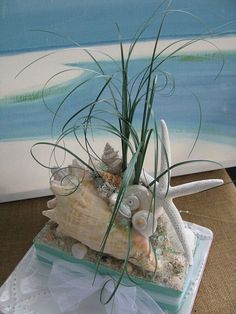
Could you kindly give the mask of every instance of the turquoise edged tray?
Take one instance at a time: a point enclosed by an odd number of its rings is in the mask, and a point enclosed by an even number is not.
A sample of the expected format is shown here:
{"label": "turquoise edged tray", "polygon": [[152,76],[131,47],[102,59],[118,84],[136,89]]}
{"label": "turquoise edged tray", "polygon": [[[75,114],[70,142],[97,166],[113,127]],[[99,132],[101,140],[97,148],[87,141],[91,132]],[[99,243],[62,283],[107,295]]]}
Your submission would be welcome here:
{"label": "turquoise edged tray", "polygon": [[[189,228],[193,231],[196,236],[197,240],[193,264],[188,270],[183,289],[184,290],[180,291],[166,287],[160,284],[156,284],[150,281],[143,280],[132,276],[132,279],[142,288],[168,313],[182,313],[186,314],[191,312],[194,301],[201,279],[205,266],[212,241],[213,237],[212,231],[206,228],[189,222],[185,222]],[[38,259],[44,262],[51,264],[58,259],[84,265],[93,272],[96,270],[96,265],[90,261],[78,259],[73,256],[68,254],[64,251],[46,244],[40,241],[36,237],[34,241],[34,246],[36,250],[36,254]],[[110,275],[114,278],[119,276],[118,272],[102,265],[99,268],[99,273],[103,275]],[[129,279],[125,277],[124,282]],[[185,308],[185,313],[181,311]]]}

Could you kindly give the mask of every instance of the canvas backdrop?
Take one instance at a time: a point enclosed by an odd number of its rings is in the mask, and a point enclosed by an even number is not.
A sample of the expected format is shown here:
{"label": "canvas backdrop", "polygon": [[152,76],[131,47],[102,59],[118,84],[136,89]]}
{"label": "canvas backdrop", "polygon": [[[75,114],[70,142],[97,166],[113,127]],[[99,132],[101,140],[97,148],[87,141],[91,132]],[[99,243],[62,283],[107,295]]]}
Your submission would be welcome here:
{"label": "canvas backdrop", "polygon": [[[114,59],[119,60],[119,47],[117,43],[118,35],[115,23],[119,24],[121,33],[127,47],[138,27],[150,16],[160,3],[159,1],[132,0],[128,1],[118,0],[56,1],[16,0],[8,1],[2,0],[0,6],[0,170],[1,177],[0,196],[1,202],[23,198],[28,198],[48,194],[50,173],[35,162],[30,154],[30,149],[34,143],[44,140],[55,141],[65,120],[88,101],[95,98],[103,80],[99,79],[92,80],[80,90],[67,99],[54,121],[54,114],[65,95],[91,74],[81,68],[96,70],[94,63],[84,51],[71,42],[76,41],[84,47],[89,47],[103,67],[106,73],[111,74],[114,70],[114,63],[100,52],[110,54]],[[177,0],[172,3],[171,9],[177,11],[169,14],[164,25],[158,48],[160,50],[179,39],[186,38],[196,39],[204,33],[219,32],[218,36],[211,39],[211,44],[207,41],[200,41],[177,54],[162,65],[161,69],[172,74],[175,81],[174,93],[168,97],[171,85],[167,86],[167,90],[157,93],[155,100],[155,114],[158,119],[166,119],[170,132],[173,163],[191,159],[208,159],[220,162],[224,167],[236,165],[236,118],[235,93],[236,40],[235,31],[236,1],[204,0],[197,1]],[[130,65],[130,78],[145,65],[150,56],[157,30],[160,24],[159,16],[143,35],[134,53],[133,60]],[[119,140],[104,132],[95,130],[96,137],[90,139],[96,152],[101,153],[106,141],[110,140],[116,149],[120,149]],[[190,166],[176,168],[174,174],[180,174],[205,170],[220,167],[215,164],[207,163],[195,163]],[[73,138],[69,137],[66,141],[66,146],[84,158],[88,158]],[[153,148],[151,144],[145,166],[150,173],[154,171]],[[41,161],[48,163],[50,151],[39,146],[36,152]],[[64,165],[72,159],[57,150],[57,162]],[[201,128],[198,140],[190,157],[189,154],[197,135],[200,121]],[[135,126],[139,129],[142,111],[140,107],[140,111],[135,120]],[[161,75],[159,79],[160,85],[165,83]],[[201,119],[198,101],[201,105]],[[187,10],[192,14],[183,14]],[[115,124],[115,120],[110,121]]]}

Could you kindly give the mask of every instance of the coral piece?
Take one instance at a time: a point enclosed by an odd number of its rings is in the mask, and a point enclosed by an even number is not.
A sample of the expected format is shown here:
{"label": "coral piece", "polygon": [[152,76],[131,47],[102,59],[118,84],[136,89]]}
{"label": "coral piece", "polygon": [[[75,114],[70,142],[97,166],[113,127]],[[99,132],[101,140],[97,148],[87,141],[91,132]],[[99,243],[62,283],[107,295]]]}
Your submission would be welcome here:
{"label": "coral piece", "polygon": [[[68,235],[94,250],[99,251],[111,217],[111,211],[107,203],[99,195],[99,193],[94,183],[88,180],[83,180],[77,189],[74,191],[74,185],[70,183],[61,186],[60,181],[51,181],[51,187],[56,197],[56,207],[52,209],[43,212],[43,214],[58,224],[58,231]],[[142,236],[138,232],[132,232],[130,257],[135,264],[141,266],[150,271],[154,271],[156,266],[154,253],[150,248],[148,239]],[[128,243],[128,231],[126,227],[121,225],[115,225],[109,235],[103,252],[109,254],[119,259],[124,259],[127,253]]]}
{"label": "coral piece", "polygon": [[113,194],[116,189],[115,187],[111,185],[107,182],[105,182],[100,186],[98,186],[98,190],[100,195],[103,199],[108,200],[112,194]]}
{"label": "coral piece", "polygon": [[102,171],[98,171],[99,176],[103,179],[103,181],[107,182],[111,185],[117,188],[118,187],[120,186],[121,182],[122,179],[120,175],[113,174],[108,172]]}
{"label": "coral piece", "polygon": [[106,143],[102,157],[102,161],[108,168],[108,172],[112,173],[113,174],[120,174],[122,170],[122,160],[118,155],[118,151],[115,151],[111,146],[109,143]]}
{"label": "coral piece", "polygon": [[[164,174],[160,178],[159,182],[155,184],[156,192],[156,207],[155,213],[156,217],[161,213],[163,209],[168,216],[181,243],[185,253],[185,255],[190,265],[192,265],[193,261],[193,249],[192,245],[193,241],[188,239],[185,226],[178,210],[173,203],[173,199],[177,197],[191,194],[206,190],[223,184],[223,180],[219,179],[215,179],[198,181],[185,184],[174,187],[170,187],[168,172],[164,173],[171,165],[171,153],[169,136],[167,127],[163,119],[161,122],[161,140],[162,146],[161,153],[161,157],[160,174]],[[141,180],[148,186],[154,179],[148,174],[143,170]]]}

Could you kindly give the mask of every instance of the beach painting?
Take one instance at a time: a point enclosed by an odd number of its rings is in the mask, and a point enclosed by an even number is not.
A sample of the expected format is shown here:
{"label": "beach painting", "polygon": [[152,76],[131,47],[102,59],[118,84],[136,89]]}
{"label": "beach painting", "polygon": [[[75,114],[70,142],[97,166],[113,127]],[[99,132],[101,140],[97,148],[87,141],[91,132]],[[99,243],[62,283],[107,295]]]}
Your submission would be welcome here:
{"label": "beach painting", "polygon": [[[96,65],[84,48],[91,52],[107,75],[113,73],[120,61],[120,54],[116,22],[120,27],[120,32],[124,41],[124,49],[126,53],[136,29],[153,14],[160,4],[159,12],[140,39],[134,50],[129,72],[130,78],[138,73],[148,61],[155,42],[155,37],[160,24],[160,18],[166,9],[169,2],[136,0],[124,1],[120,0],[82,1],[71,0],[67,2],[61,0],[27,1],[14,0],[1,2],[0,11],[0,70],[0,171],[1,175],[0,192],[0,202],[40,196],[50,194],[49,185],[50,171],[35,162],[30,153],[31,145],[41,141],[55,142],[65,121],[82,106],[95,98],[104,81],[97,74]],[[158,51],[163,51],[162,57],[171,56],[159,68],[169,74],[170,80],[165,89],[160,88],[155,97],[155,115],[158,120],[164,119],[169,127],[172,149],[172,162],[201,159],[211,160],[220,164],[207,162],[195,163],[175,168],[172,175],[177,175],[236,165],[236,34],[235,30],[236,6],[235,1],[187,0],[177,0],[172,3],[162,31],[158,46]],[[120,150],[120,140],[95,125],[90,142],[94,150],[100,155],[106,142],[110,141],[115,148]],[[64,139],[63,144],[81,157],[86,159],[86,154],[74,138],[72,133]],[[45,164],[49,162],[50,152],[45,148],[37,147],[37,158]],[[152,144],[145,163],[146,170],[152,174],[154,168]],[[72,159],[58,150],[56,158],[57,164],[64,165]],[[140,116],[135,116],[135,127],[139,129],[142,111],[140,107]],[[178,51],[179,46],[185,44],[183,40],[196,42]],[[102,119],[108,119],[115,126],[116,120],[103,113]],[[160,76],[160,86],[165,85],[165,80]],[[204,40],[198,40],[204,34]],[[174,49],[178,52],[172,55]]]}

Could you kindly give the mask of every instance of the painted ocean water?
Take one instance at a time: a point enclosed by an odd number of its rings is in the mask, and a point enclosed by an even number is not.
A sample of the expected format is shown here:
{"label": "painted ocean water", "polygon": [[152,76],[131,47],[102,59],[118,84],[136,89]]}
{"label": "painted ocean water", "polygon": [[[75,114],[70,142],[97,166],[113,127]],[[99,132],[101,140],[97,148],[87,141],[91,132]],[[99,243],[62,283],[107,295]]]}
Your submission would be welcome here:
{"label": "painted ocean water", "polygon": [[[2,54],[49,49],[53,47],[64,47],[70,45],[70,39],[78,42],[83,45],[115,42],[118,38],[118,33],[115,23],[118,23],[124,40],[130,40],[141,25],[146,20],[157,10],[158,13],[152,24],[143,34],[142,39],[150,39],[154,38],[158,30],[163,12],[168,9],[172,11],[168,16],[164,24],[162,31],[162,38],[178,38],[189,36],[197,36],[214,31],[212,32],[222,31],[235,34],[235,24],[227,24],[235,20],[236,16],[236,2],[232,0],[223,1],[221,0],[173,0],[169,9],[168,4],[172,1],[154,0],[131,0],[127,1],[121,0],[99,0],[101,1],[93,0],[85,1],[71,0],[66,2],[63,0],[11,0],[11,2],[2,0],[0,7],[0,53]],[[45,33],[41,33],[37,30],[45,30],[58,33],[61,37]],[[226,27],[220,27],[226,23]]]}
{"label": "painted ocean water", "polygon": [[[61,0],[26,1],[14,0],[10,4],[4,1],[0,8],[0,33],[1,37],[0,50],[0,60],[6,56],[13,57],[1,63],[2,71],[0,82],[0,141],[14,141],[22,139],[45,138],[51,136],[51,129],[53,114],[49,111],[55,111],[58,105],[65,95],[75,86],[85,78],[87,74],[83,73],[73,79],[65,80],[60,84],[52,85],[45,90],[45,100],[50,110],[42,102],[42,87],[34,86],[31,81],[42,80],[41,76],[47,71],[47,65],[43,66],[39,63],[35,73],[28,74],[28,81],[22,89],[17,88],[21,84],[22,76],[14,80],[17,70],[9,70],[11,64],[22,65],[18,67],[18,71],[26,65],[20,57],[25,52],[34,59],[34,52],[39,51],[43,54],[50,49],[63,49],[71,46],[71,39],[76,41],[83,45],[95,46],[102,43],[108,45],[117,41],[118,33],[115,23],[119,24],[123,39],[129,42],[137,29],[159,7],[152,24],[146,30],[141,39],[145,41],[155,37],[160,25],[162,15],[165,10],[173,10],[168,15],[162,29],[161,39],[173,39],[187,37],[196,38],[204,33],[217,32],[235,36],[234,23],[236,16],[236,3],[232,1],[225,2],[206,0],[193,1],[179,0],[173,1],[168,9],[168,1],[155,1],[131,0],[127,3],[122,0],[100,1],[79,2],[72,0],[67,3]],[[165,119],[172,130],[177,134],[184,134],[188,136],[196,134],[199,123],[199,109],[194,94],[198,97],[201,104],[202,114],[201,137],[210,140],[235,144],[236,127],[235,122],[235,89],[236,47],[234,39],[229,50],[224,46],[225,65],[217,80],[213,80],[220,68],[222,60],[217,54],[217,50],[208,54],[204,50],[172,58],[160,68],[173,74],[176,84],[174,94],[170,97],[164,96],[165,91],[157,92],[155,110],[157,117]],[[53,135],[57,135],[66,119],[78,108],[95,97],[96,93],[100,86],[99,79],[94,79],[69,98],[58,113],[53,130]],[[137,57],[130,65],[130,78],[146,63],[145,57]],[[80,67],[94,68],[92,62],[81,62],[79,56],[69,67]],[[101,62],[105,72],[110,73],[115,69],[111,61]],[[142,112],[142,107],[136,117],[136,125],[139,126]],[[114,117],[109,116],[109,120],[115,123]],[[60,64],[65,66],[65,58]],[[5,78],[11,74],[9,82]],[[159,75],[160,85],[163,79]],[[45,81],[51,77],[49,73]]]}
{"label": "painted ocean water", "polygon": [[[202,116],[200,138],[206,140],[236,145],[236,111],[235,96],[236,76],[231,70],[236,67],[236,51],[225,52],[223,60],[221,56],[215,52],[208,53],[204,52],[183,54],[170,59],[159,68],[172,74],[175,82],[174,93],[170,96],[166,95],[172,87],[171,83],[163,90],[157,90],[155,101],[155,112],[157,119],[165,119],[175,135],[187,136],[194,138],[197,132],[199,124],[199,109],[195,94],[199,100],[201,105]],[[52,123],[54,114],[63,98],[76,86],[91,76],[85,70],[80,76],[53,86],[46,86],[44,92],[44,103],[42,97],[42,88],[6,96],[0,99],[0,141],[6,141],[40,138],[50,138],[52,134]],[[95,78],[85,84],[68,98],[58,112],[53,128],[53,135],[58,136],[61,128],[68,118],[84,105],[94,100],[104,81],[102,78]],[[147,58],[135,58],[130,64],[129,78],[133,78],[147,63]],[[96,65],[92,62],[82,62],[81,61],[65,64],[71,68],[85,68],[96,70]],[[99,61],[105,73],[112,74],[116,68],[112,61]],[[97,115],[108,120],[114,124],[118,123],[113,115],[102,112]],[[138,130],[141,121],[142,111],[141,104],[135,119],[135,125]],[[163,86],[164,82],[163,76],[158,74],[159,89]],[[111,110],[104,102],[99,108],[103,110]],[[103,98],[110,99],[110,94],[107,92],[103,94]],[[119,88],[119,73],[117,73],[115,81]],[[224,66],[219,76],[215,79],[222,65],[224,61]],[[95,134],[105,135],[103,130]],[[94,128],[96,124],[94,119]]]}
{"label": "painted ocean water", "polygon": [[[89,78],[88,73],[79,67],[95,68],[90,59],[82,56],[78,49],[70,49],[73,45],[71,40],[92,48],[103,48],[118,59],[118,47],[113,46],[119,37],[115,23],[119,24],[124,42],[129,43],[137,29],[161,5],[153,22],[140,39],[141,42],[130,65],[130,78],[144,66],[151,52],[150,43],[156,36],[162,16],[171,1],[153,0],[99,0],[80,1],[76,0],[65,1],[61,0],[14,0],[8,1],[2,0],[0,6],[0,162],[1,181],[0,186],[0,202],[25,198],[30,198],[48,194],[49,171],[36,164],[29,152],[33,144],[44,139],[50,140],[52,133],[55,139],[67,118],[87,102],[93,100],[98,90],[105,81],[99,77],[91,80],[68,98],[58,112],[51,131],[53,115],[61,101],[76,85]],[[201,104],[202,118],[199,139],[190,158],[214,160],[222,163],[224,167],[236,166],[236,119],[235,98],[236,34],[235,30],[236,12],[236,2],[216,0],[174,0],[162,29],[160,47],[178,38],[197,38],[203,34],[217,33],[219,37],[212,39],[224,55],[225,65],[218,78],[214,80],[223,62],[214,47],[200,41],[193,49],[188,50],[163,64],[160,69],[171,73],[176,81],[173,96],[164,95],[172,88],[170,83],[165,91],[160,90],[165,82],[160,73],[158,75],[158,88],[155,100],[155,114],[158,119],[165,119],[170,130],[173,164],[187,159],[199,126],[199,108],[196,96]],[[188,166],[174,168],[173,175],[183,174],[213,169],[219,167],[211,163],[195,163]],[[120,144],[119,139],[110,139],[106,132],[95,130],[94,150],[101,154],[106,141],[110,141],[119,150]],[[66,142],[67,147],[84,159],[88,159],[75,141],[70,138]],[[150,144],[150,151],[147,155],[144,167],[150,174],[154,168],[152,149]],[[101,57],[99,60],[105,72],[112,73],[115,65]],[[49,54],[53,49],[55,53],[32,65],[16,77],[18,72],[44,54]],[[111,115],[95,112],[96,117],[102,117],[114,125],[116,121]],[[135,117],[135,127],[139,129],[143,106],[140,106]],[[53,79],[46,85],[44,94],[45,104],[42,99],[42,90],[46,82],[59,71],[67,71]],[[47,162],[48,154],[40,148],[37,155]],[[111,94],[107,93],[102,96],[109,99]],[[109,108],[103,103],[101,110]]]}
{"label": "painted ocean water", "polygon": [[[146,63],[151,51],[149,44],[156,36],[163,13],[171,1],[153,0],[99,0],[80,1],[76,0],[65,1],[61,0],[16,0],[8,1],[2,0],[0,6],[0,159],[1,168],[0,202],[48,194],[49,172],[35,163],[29,151],[35,142],[50,138],[53,132],[54,139],[70,115],[94,98],[98,90],[105,81],[99,77],[91,80],[68,98],[58,112],[52,129],[53,114],[65,96],[78,84],[89,77],[87,71],[82,71],[80,67],[95,68],[88,58],[83,58],[78,50],[71,50],[73,40],[83,45],[96,48],[100,45],[109,53],[115,53],[115,59],[119,59],[117,55],[118,48],[112,45],[117,42],[118,35],[115,23],[119,24],[123,40],[128,44],[139,26],[163,3],[155,17],[153,25],[149,27],[140,39],[141,43],[130,66],[130,78],[142,68]],[[214,81],[223,61],[214,47],[200,43],[191,50],[172,58],[161,66],[160,70],[171,72],[175,80],[175,87],[173,95],[169,96],[164,95],[172,88],[170,83],[164,92],[160,90],[164,83],[163,75],[158,74],[158,87],[155,100],[155,114],[158,119],[165,119],[170,130],[172,150],[172,160],[173,164],[187,159],[199,126],[199,108],[196,96],[201,104],[202,118],[199,140],[190,158],[214,160],[222,163],[224,167],[236,166],[236,111],[235,104],[236,94],[235,90],[236,46],[235,28],[236,14],[236,2],[216,0],[174,0],[171,5],[171,10],[163,26],[160,44],[163,47],[165,41],[181,38],[197,38],[203,34],[219,33],[219,37],[213,39],[224,56],[224,66],[218,78]],[[193,163],[188,167],[175,168],[173,175],[209,170],[218,167],[212,164]],[[95,130],[96,140],[94,144],[95,152],[102,152],[105,142],[110,140],[106,132]],[[49,78],[58,72],[71,69],[70,75],[60,75],[46,86],[44,94],[45,104],[42,99],[42,89]],[[69,139],[65,142],[71,150],[78,153],[81,158],[87,159],[76,142]],[[114,68],[113,63],[101,57],[100,61],[106,73],[112,73]],[[16,78],[17,73],[36,59],[55,50],[54,54],[30,66]],[[145,165],[146,170],[152,173],[155,166],[152,161],[151,146]],[[140,106],[135,117],[135,127],[139,129],[143,106]],[[96,117],[103,117],[115,126],[116,120],[110,115],[96,112]],[[112,139],[112,143],[118,150],[120,144],[118,140]],[[39,156],[47,159],[47,152],[39,150]],[[103,98],[111,98],[108,92],[103,94]],[[108,108],[106,104],[101,104],[103,110]]]}

